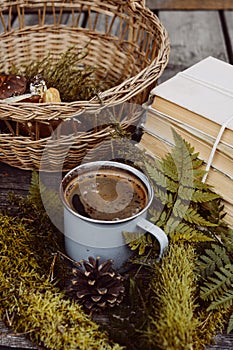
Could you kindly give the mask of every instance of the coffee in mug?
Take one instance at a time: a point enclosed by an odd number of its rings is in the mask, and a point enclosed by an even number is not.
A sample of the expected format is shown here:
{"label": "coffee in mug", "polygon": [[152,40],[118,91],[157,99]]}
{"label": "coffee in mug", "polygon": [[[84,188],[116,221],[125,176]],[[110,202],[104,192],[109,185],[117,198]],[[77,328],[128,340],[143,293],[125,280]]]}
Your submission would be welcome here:
{"label": "coffee in mug", "polygon": [[126,170],[108,165],[104,165],[96,170],[78,174],[70,183],[66,191],[66,195],[65,197],[69,206],[77,213],[88,218],[104,221],[116,221],[132,217],[134,216],[144,209],[148,202],[148,191],[141,179],[134,174]]}
{"label": "coffee in mug", "polygon": [[160,258],[168,244],[167,236],[162,229],[147,220],[147,216],[148,210],[153,200],[153,189],[148,178],[139,170],[126,164],[112,161],[97,161],[79,165],[68,173],[64,177],[60,186],[60,196],[64,209],[64,226],[65,246],[67,254],[73,259],[77,261],[84,259],[88,259],[89,255],[95,257],[99,256],[103,259],[113,259],[115,268],[121,268],[122,264],[132,255],[132,252],[126,244],[122,232],[136,232],[141,235],[148,231],[156,238],[160,246]]}

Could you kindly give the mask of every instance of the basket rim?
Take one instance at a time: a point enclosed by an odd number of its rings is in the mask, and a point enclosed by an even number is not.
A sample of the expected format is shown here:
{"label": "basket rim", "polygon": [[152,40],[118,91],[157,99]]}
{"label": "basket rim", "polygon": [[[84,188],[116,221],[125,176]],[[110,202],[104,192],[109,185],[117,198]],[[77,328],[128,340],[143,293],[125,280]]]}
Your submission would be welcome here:
{"label": "basket rim", "polygon": [[[18,15],[19,24],[16,28],[5,22],[4,35],[15,35],[17,40],[17,30],[26,30],[40,27],[52,25],[43,20],[47,10],[58,10],[59,15],[64,10],[72,11],[77,9],[97,11],[100,15],[104,12],[118,19],[118,8],[120,22],[126,20],[126,28],[130,30],[130,35],[124,36],[124,31],[117,32],[96,30],[91,25],[86,27],[75,25],[63,24],[55,19],[52,26],[57,28],[62,25],[69,32],[73,27],[88,35],[95,34],[97,40],[110,40],[109,46],[112,50],[112,39],[118,40],[119,44],[123,43],[122,50],[124,56],[131,54],[136,63],[125,77],[125,81],[122,75],[121,82],[101,92],[97,96],[87,100],[80,100],[69,102],[45,102],[41,103],[17,102],[7,102],[0,99],[0,121],[5,129],[0,134],[0,160],[13,166],[27,170],[39,169],[41,162],[41,157],[45,146],[51,139],[51,135],[45,136],[47,129],[43,130],[43,123],[49,126],[49,131],[53,130],[55,120],[61,121],[78,117],[84,113],[89,114],[88,118],[94,116],[98,119],[98,114],[104,108],[115,107],[126,102],[142,105],[164,70],[168,62],[170,51],[170,44],[167,31],[158,17],[149,8],[145,7],[145,0],[122,0],[118,1],[112,0],[92,0],[88,1],[82,0],[53,0],[49,1],[41,0],[3,0],[0,9],[0,17],[9,9],[9,15],[12,20],[11,11],[16,11],[13,15]],[[73,133],[74,141],[78,142],[77,135],[81,138],[81,143],[72,151],[67,160],[66,169],[73,167],[74,159],[78,162],[83,158],[87,149],[90,149],[105,138],[112,137],[112,128],[106,124],[106,128],[99,130],[82,131]],[[27,10],[37,14],[40,8],[42,12],[39,21],[33,21],[31,25],[25,25],[24,18]],[[56,142],[56,134],[54,142],[61,146],[61,153],[65,143],[71,141],[72,134],[66,135],[61,134]],[[46,159],[46,171],[56,171],[50,168],[50,164],[56,165],[60,153],[55,152],[51,158]],[[128,114],[124,131],[139,121],[129,118]],[[135,46],[125,49],[125,42]],[[4,69],[9,69],[9,59]],[[120,124],[124,123],[124,119],[119,119]],[[76,33],[73,39],[76,43]],[[11,40],[15,39],[10,37],[6,41]],[[0,33],[0,38],[5,39]],[[84,37],[82,42],[86,41]],[[40,26],[41,17],[42,21]]]}
{"label": "basket rim", "polygon": [[[61,106],[73,108],[78,110],[82,107],[86,109],[99,108],[104,104],[109,103],[113,105],[123,102],[141,91],[145,89],[145,83],[143,86],[142,81],[146,82],[146,86],[150,85],[159,78],[167,64],[169,59],[170,49],[170,43],[167,30],[159,19],[150,9],[145,7],[142,1],[129,1],[129,5],[140,9],[140,10],[144,16],[148,15],[149,19],[156,27],[160,41],[160,45],[157,56],[144,68],[139,72],[120,83],[104,91],[99,92],[99,94],[88,100],[78,100],[70,102],[46,103],[45,101],[39,104],[45,109],[49,104],[49,108],[56,110]],[[0,108],[7,108],[7,106],[14,106],[20,108],[23,106],[29,108],[36,105],[33,103],[7,102],[3,100],[0,100]],[[150,73],[155,71],[158,66],[157,74],[153,74],[153,78],[148,78]],[[75,28],[84,32],[88,32],[88,28]],[[13,28],[12,31],[3,33],[1,35],[12,33],[17,31]],[[69,26],[62,24],[63,28],[69,28]],[[53,24],[52,27],[55,27],[59,28],[59,26]],[[132,90],[128,91],[128,87],[129,85]],[[32,26],[26,26],[25,28],[32,28]],[[114,100],[114,95],[118,97]],[[51,25],[46,24],[46,26],[51,26]]]}

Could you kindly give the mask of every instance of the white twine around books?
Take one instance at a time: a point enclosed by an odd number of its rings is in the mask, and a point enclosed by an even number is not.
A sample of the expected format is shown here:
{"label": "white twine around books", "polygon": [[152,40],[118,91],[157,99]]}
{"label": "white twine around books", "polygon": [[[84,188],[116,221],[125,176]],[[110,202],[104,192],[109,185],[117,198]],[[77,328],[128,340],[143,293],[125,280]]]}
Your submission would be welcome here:
{"label": "white twine around books", "polygon": [[202,179],[203,184],[206,180],[208,176],[208,173],[210,169],[215,153],[218,145],[221,140],[223,134],[227,126],[233,119],[233,115],[222,124],[220,129],[213,146],[208,160],[207,163],[206,168],[206,172]]}
{"label": "white twine around books", "polygon": [[[207,162],[206,168],[206,172],[202,179],[203,184],[205,182],[208,176],[209,171],[212,164],[217,147],[220,141],[225,130],[230,123],[233,119],[233,115],[227,119],[221,126],[218,134],[213,145],[210,155]],[[233,97],[233,91],[219,86],[213,83],[210,83],[202,79],[200,79],[191,75],[184,71],[177,74],[189,80],[197,82],[197,83],[206,87],[210,87],[213,90],[217,91],[222,94],[226,96]]]}

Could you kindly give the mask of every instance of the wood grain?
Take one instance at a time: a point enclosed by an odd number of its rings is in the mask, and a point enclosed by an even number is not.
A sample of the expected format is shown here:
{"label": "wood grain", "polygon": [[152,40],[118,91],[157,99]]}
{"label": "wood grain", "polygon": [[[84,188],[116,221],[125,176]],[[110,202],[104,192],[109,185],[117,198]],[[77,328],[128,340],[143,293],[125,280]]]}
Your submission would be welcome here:
{"label": "wood grain", "polygon": [[233,1],[231,0],[177,0],[147,0],[146,5],[150,8],[156,10],[175,10],[173,9],[180,10],[201,10],[199,9],[205,10],[203,9],[210,10],[217,10],[224,9],[228,10],[233,9]]}
{"label": "wood grain", "polygon": [[217,334],[213,341],[213,344],[209,346],[207,346],[205,350],[232,350],[233,348],[233,334]]}
{"label": "wood grain", "polygon": [[171,48],[169,62],[162,76],[161,81],[167,80],[168,78],[189,67],[206,57],[211,56],[227,61],[228,59],[225,43],[218,11],[161,11],[159,14],[159,18],[167,29]]}
{"label": "wood grain", "polygon": [[6,327],[2,321],[0,321],[0,350],[3,346],[5,350],[6,349],[10,349],[10,347],[15,350],[34,349],[40,349],[36,347],[36,346],[26,339],[24,334],[17,334],[13,331]]}
{"label": "wood grain", "polygon": [[28,171],[24,171],[17,168],[12,167],[6,164],[0,162],[0,210],[4,210],[8,207],[8,203],[7,199],[9,192],[12,192],[19,195],[26,196],[30,185],[31,177],[31,173]]}
{"label": "wood grain", "polygon": [[228,45],[228,53],[231,64],[233,64],[233,11],[224,11],[223,14],[224,18],[226,23],[225,22],[226,28],[226,33],[228,42],[225,44]]}

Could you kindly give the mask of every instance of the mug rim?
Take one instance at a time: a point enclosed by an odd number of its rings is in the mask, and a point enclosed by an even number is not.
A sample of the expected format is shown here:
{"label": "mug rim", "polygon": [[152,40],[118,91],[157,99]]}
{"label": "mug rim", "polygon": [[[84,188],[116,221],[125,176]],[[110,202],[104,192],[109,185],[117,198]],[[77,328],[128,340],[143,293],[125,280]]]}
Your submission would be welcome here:
{"label": "mug rim", "polygon": [[[132,220],[138,217],[147,211],[151,204],[153,199],[154,192],[152,187],[147,176],[143,172],[132,166],[118,161],[93,161],[91,162],[83,163],[70,170],[63,178],[60,184],[59,189],[60,198],[64,207],[75,216],[83,220],[84,221],[89,222],[95,224],[109,224],[107,225],[120,224]],[[148,201],[145,207],[140,211],[132,216],[117,220],[100,220],[91,218],[84,216],[79,213],[75,211],[68,205],[64,195],[65,190],[73,178],[74,173],[83,168],[89,170],[95,168],[97,169],[102,166],[112,166],[118,168],[122,170],[126,170],[135,175],[142,181],[148,192]]]}

